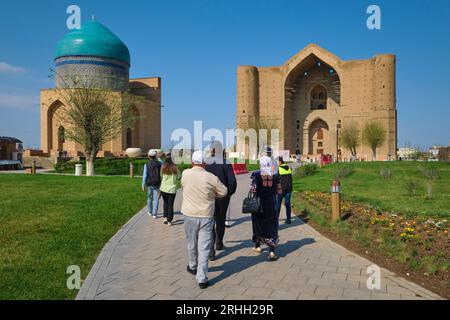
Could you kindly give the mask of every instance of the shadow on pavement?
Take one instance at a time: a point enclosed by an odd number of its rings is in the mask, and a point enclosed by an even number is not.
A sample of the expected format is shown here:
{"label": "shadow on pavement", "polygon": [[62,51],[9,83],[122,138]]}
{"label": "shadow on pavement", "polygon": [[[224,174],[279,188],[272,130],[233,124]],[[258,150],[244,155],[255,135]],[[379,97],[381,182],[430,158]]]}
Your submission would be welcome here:
{"label": "shadow on pavement", "polygon": [[[244,270],[263,262],[268,262],[266,254],[258,254],[260,255],[238,257],[234,260],[225,262],[223,265],[210,268],[209,272],[223,271],[220,275],[210,280],[212,286],[229,277]],[[316,242],[313,238],[306,238],[301,240],[288,241],[287,243],[280,245],[277,249],[277,253],[280,258],[283,258],[295,251],[306,245],[312,244]],[[220,253],[217,257],[217,260],[229,254],[243,249],[247,249],[249,253],[254,243],[250,240],[246,240],[244,241],[233,241],[240,244],[232,247],[228,247],[225,251]],[[277,262],[273,262],[275,268]]]}

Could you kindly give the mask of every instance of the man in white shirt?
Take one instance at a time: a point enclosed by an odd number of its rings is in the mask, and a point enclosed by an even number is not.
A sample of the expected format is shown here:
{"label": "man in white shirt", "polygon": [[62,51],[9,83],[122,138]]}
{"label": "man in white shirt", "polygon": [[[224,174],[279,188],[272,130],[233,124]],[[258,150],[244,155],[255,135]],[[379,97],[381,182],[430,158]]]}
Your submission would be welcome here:
{"label": "man in white shirt", "polygon": [[187,267],[188,272],[195,275],[200,288],[204,289],[208,287],[208,260],[212,243],[212,230],[214,223],[214,211],[216,198],[225,197],[228,193],[227,189],[216,176],[210,173],[205,170],[204,154],[200,151],[195,151],[192,157],[193,168],[185,170],[183,173],[181,182],[183,190],[183,198],[181,210],[184,216],[184,221],[187,245],[189,263]]}

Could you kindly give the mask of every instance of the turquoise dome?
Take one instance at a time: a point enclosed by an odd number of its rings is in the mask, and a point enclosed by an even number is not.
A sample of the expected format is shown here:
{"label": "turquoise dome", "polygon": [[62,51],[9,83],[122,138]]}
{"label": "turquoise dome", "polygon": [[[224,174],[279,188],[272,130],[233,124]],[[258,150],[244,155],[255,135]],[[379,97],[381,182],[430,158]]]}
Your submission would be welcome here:
{"label": "turquoise dome", "polygon": [[115,35],[111,31],[101,24],[95,21],[91,21],[82,25],[80,29],[75,29],[70,32],[58,43],[55,55],[55,59],[70,56],[94,56],[113,59],[130,64],[130,54],[126,45]]}

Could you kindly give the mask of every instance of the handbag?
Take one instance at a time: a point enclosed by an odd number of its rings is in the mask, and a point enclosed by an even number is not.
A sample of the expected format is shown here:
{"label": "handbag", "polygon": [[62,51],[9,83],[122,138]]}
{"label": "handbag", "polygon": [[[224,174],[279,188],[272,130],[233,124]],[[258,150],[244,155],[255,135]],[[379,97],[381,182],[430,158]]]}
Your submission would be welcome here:
{"label": "handbag", "polygon": [[247,197],[243,200],[243,204],[242,213],[247,214],[256,214],[260,212],[261,204],[260,198],[255,194],[249,193]]}

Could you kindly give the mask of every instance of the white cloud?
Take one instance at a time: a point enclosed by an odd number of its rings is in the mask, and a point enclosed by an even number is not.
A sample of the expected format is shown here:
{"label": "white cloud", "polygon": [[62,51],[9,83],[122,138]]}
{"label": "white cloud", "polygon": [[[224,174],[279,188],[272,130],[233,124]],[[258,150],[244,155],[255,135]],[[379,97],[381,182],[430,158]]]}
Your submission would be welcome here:
{"label": "white cloud", "polygon": [[13,66],[4,62],[0,62],[0,73],[15,74],[22,74],[27,72],[27,70],[25,68]]}
{"label": "white cloud", "polygon": [[39,111],[39,104],[40,100],[39,96],[35,95],[26,95],[8,94],[4,94],[0,93],[0,109],[6,108],[15,109],[21,109],[26,110]]}

